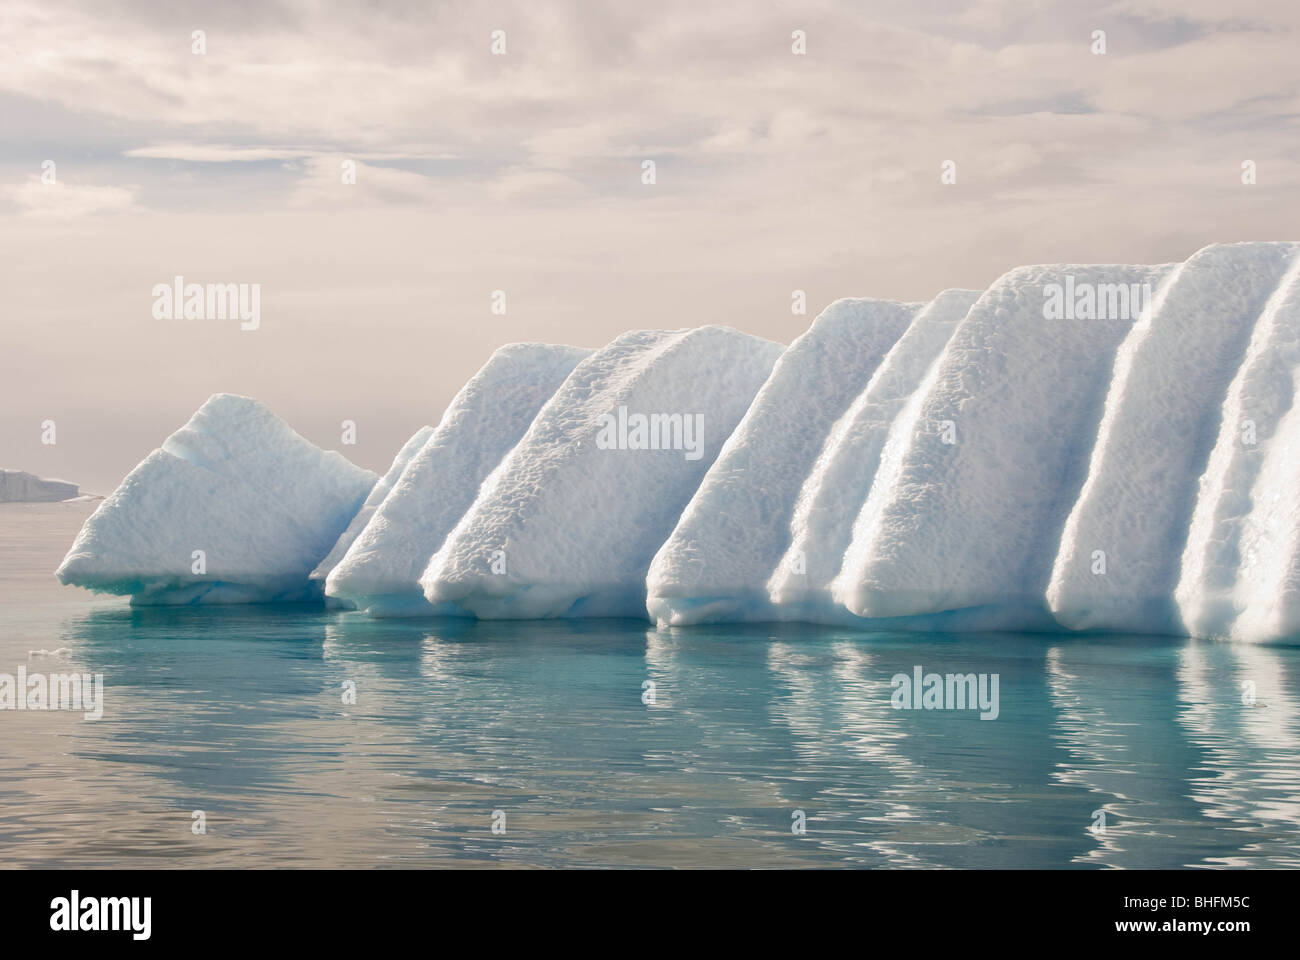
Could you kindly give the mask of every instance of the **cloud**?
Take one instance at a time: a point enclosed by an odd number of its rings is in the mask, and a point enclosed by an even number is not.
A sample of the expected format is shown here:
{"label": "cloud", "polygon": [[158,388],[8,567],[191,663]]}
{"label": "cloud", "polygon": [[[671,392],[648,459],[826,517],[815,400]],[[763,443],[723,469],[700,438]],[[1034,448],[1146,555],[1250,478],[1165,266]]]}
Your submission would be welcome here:
{"label": "cloud", "polygon": [[31,175],[21,183],[0,189],[23,216],[55,220],[74,220],[95,215],[126,212],[135,209],[134,198],[138,188],[84,184],[71,184],[60,181],[45,184],[39,175]]}
{"label": "cloud", "polygon": [[357,206],[374,206],[393,205],[404,206],[423,205],[437,202],[443,195],[436,181],[420,174],[400,169],[372,165],[342,154],[307,157],[303,164],[303,174],[293,187],[291,202],[299,207],[327,204],[345,204]]}
{"label": "cloud", "polygon": [[169,159],[198,163],[255,162],[262,161],[295,159],[316,153],[312,150],[298,150],[273,147],[252,147],[183,142],[154,144],[125,151],[122,155],[134,158]]}
{"label": "cloud", "polygon": [[[1025,196],[1023,169],[1003,154],[1008,135],[1039,155],[1075,154],[1096,167],[1076,183],[1116,177],[1155,188],[1164,182],[1142,138],[1183,154],[1229,147],[1218,135],[1230,124],[1261,154],[1282,157],[1296,125],[1295,4],[1244,0],[1223,13],[1201,0],[1128,0],[1087,8],[1069,0],[1016,4],[992,0],[914,4],[812,0],[787,8],[739,2],[583,2],[411,5],[322,5],[304,0],[222,6],[82,3],[52,8],[38,0],[11,0],[0,8],[0,92],[49,104],[135,136],[122,161],[165,160],[251,170],[199,173],[206,188],[187,202],[216,204],[423,203],[470,195],[514,203],[599,203],[620,193],[641,158],[660,160],[663,203],[730,208],[744,195],[813,197],[827,211],[893,182],[898,203],[920,203],[937,162],[952,157],[991,191]],[[354,191],[341,195],[325,167],[341,154],[366,165]],[[180,199],[149,179],[157,170],[139,175],[149,204]],[[807,56],[792,55],[789,35],[796,28],[808,34]],[[1108,54],[1091,55],[1092,30],[1107,30]],[[489,35],[506,30],[507,55],[492,55]],[[190,33],[206,30],[207,54],[192,53]]]}

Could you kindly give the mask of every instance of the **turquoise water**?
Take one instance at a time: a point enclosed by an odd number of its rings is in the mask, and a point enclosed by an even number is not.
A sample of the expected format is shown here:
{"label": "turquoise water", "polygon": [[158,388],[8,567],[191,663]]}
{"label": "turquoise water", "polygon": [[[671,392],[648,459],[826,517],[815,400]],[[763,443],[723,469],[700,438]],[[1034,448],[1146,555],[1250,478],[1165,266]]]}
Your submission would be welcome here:
{"label": "turquoise water", "polygon": [[[93,504],[0,505],[0,672],[77,670],[104,674],[105,717],[94,723],[73,712],[0,711],[0,863],[9,866],[282,866],[1131,867],[1300,866],[1300,651],[1142,637],[1100,640],[1018,635],[876,635],[800,626],[709,628],[664,632],[627,621],[512,623],[385,621],[305,607],[140,609],[58,585],[50,574]],[[927,671],[998,675],[999,717],[981,721],[973,710],[893,710],[890,678],[919,664]],[[203,811],[207,833],[192,833],[193,811]],[[796,810],[806,818],[806,834],[792,833]],[[494,810],[504,813],[505,833],[493,834]],[[356,685],[356,704],[342,702],[348,682]],[[654,703],[643,702],[644,682],[654,683]]]}

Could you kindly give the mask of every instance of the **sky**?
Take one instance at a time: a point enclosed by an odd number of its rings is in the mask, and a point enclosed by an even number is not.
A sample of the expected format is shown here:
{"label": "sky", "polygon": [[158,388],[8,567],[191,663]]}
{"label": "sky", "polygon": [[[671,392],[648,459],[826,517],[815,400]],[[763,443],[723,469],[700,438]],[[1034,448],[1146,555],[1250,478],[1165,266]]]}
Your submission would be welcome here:
{"label": "sky", "polygon": [[[6,0],[0,6],[0,277],[0,466],[67,479],[104,494],[215,391],[257,396],[307,438],[382,473],[408,436],[439,417],[452,396],[501,344],[537,340],[598,347],[627,329],[720,324],[788,343],[832,300],[851,295],[925,301],[947,287],[985,288],[1006,270],[1026,263],[1175,262],[1216,241],[1300,239],[1300,5],[1291,0],[1055,0],[732,2],[692,0],[525,0],[521,2],[81,2]],[[186,282],[260,284],[260,326],[244,331],[237,320],[156,317],[154,288],[180,275]],[[806,291],[808,315],[791,313],[792,291]],[[343,421],[355,422],[355,444],[343,445]]]}

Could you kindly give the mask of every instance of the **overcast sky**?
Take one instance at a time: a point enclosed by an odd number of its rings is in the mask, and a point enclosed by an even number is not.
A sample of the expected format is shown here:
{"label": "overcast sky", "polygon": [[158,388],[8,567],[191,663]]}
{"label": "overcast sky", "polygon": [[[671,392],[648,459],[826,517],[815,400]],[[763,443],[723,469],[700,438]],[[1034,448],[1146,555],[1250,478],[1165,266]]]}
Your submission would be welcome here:
{"label": "overcast sky", "polygon": [[[437,422],[447,401],[498,345],[525,339],[599,346],[626,329],[722,323],[788,343],[826,303],[844,295],[926,300],[947,286],[984,287],[1015,265],[1044,262],[1169,262],[1219,240],[1300,239],[1300,4],[1292,0],[1202,0],[726,3],[701,0],[428,3],[190,2],[149,3],[6,0],[0,6],[0,253],[6,298],[0,313],[0,466],[67,478],[103,494],[214,391],[259,397],[306,437],[379,471],[419,425]],[[179,274],[194,283],[261,283],[261,329],[241,332],[237,321],[154,319],[152,288]],[[809,316],[791,315],[792,290],[807,290]],[[340,421],[357,422],[357,445],[340,447]],[[40,443],[44,420],[55,420],[57,444]],[[506,315],[491,312],[492,291],[506,291]],[[656,183],[642,183],[642,161],[655,160]],[[342,183],[343,160],[356,163],[356,184]],[[940,183],[943,162],[955,163],[956,184]],[[792,52],[792,32],[805,32],[806,55]],[[1255,162],[1257,183],[1241,183],[1245,160]],[[1105,31],[1105,55],[1093,54],[1095,30]],[[194,53],[193,31],[204,30],[206,53]],[[42,163],[53,160],[55,183],[42,182]],[[496,30],[505,32],[505,54],[491,50]]]}

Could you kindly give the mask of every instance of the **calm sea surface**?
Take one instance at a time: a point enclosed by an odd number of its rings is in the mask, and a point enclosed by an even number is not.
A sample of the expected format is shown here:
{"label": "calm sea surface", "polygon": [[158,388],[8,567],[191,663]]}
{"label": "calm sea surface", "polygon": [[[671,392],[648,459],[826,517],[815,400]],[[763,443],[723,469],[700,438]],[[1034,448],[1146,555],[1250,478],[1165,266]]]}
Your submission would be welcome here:
{"label": "calm sea surface", "polygon": [[[307,607],[139,609],[57,584],[51,573],[95,504],[0,505],[0,673],[102,672],[105,686],[103,719],[87,722],[80,712],[0,710],[0,866],[158,867],[648,866],[661,867],[1135,867],[1300,866],[1300,651],[1139,637],[1101,640],[1014,635],[867,634],[817,627],[715,627],[663,632],[629,621],[539,622],[380,621]],[[975,711],[892,709],[890,679],[919,665],[927,672],[999,675],[999,717],[981,721]],[[203,811],[207,834],[193,833],[194,811]]]}

